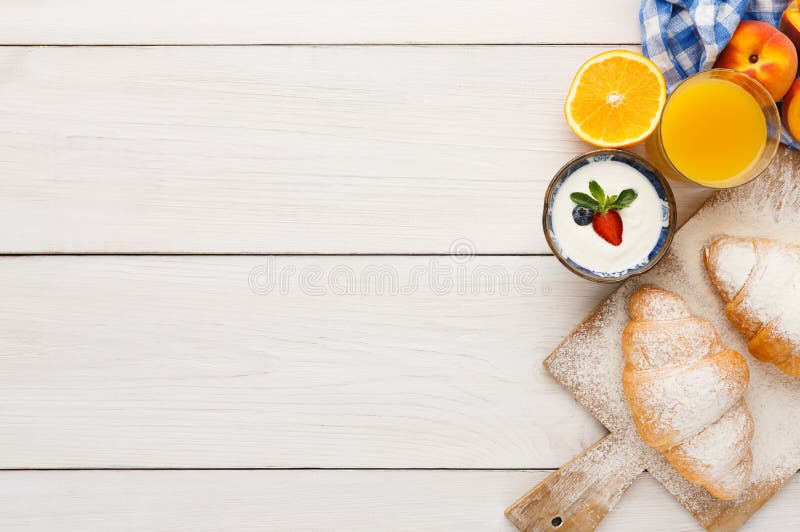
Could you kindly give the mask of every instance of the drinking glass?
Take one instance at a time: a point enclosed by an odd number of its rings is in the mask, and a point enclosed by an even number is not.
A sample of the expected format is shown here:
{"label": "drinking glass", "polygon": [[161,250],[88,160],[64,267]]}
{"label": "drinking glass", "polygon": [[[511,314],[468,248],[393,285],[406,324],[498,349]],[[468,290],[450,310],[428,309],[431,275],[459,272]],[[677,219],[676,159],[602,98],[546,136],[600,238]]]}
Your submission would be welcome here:
{"label": "drinking glass", "polygon": [[[686,181],[710,188],[731,188],[747,183],[762,173],[768,166],[775,154],[780,141],[781,127],[779,112],[771,96],[760,83],[746,74],[726,69],[713,69],[695,74],[682,81],[671,94],[667,101],[657,128],[645,143],[649,160],[666,176],[677,181]],[[668,151],[663,142],[662,129],[664,118],[670,111],[670,107],[683,93],[688,88],[704,82],[706,80],[723,80],[737,85],[742,88],[754,99],[762,113],[766,124],[766,139],[760,152],[745,169],[736,174],[724,179],[714,180],[704,180],[695,176],[686,176],[670,158]],[[697,149],[705,149],[700,144]]]}

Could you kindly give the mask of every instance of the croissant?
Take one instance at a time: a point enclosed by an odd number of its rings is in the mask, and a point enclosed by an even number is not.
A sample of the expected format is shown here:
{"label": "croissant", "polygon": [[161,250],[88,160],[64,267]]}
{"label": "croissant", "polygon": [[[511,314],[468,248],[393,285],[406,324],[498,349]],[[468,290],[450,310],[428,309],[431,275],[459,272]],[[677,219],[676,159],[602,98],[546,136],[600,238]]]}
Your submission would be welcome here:
{"label": "croissant", "polygon": [[748,348],[752,355],[759,360],[772,363],[789,376],[800,377],[800,246],[789,246],[776,241],[764,239],[747,240],[728,237],[723,237],[716,240],[705,249],[705,263],[712,282],[726,303],[726,313],[730,321],[749,341]]}
{"label": "croissant", "polygon": [[746,362],[740,354],[724,347],[713,325],[708,321],[692,316],[686,303],[674,293],[646,286],[634,293],[630,300],[631,320],[623,332],[622,346],[625,357],[622,384],[637,431],[645,442],[662,453],[679,474],[691,482],[703,486],[715,497],[721,499],[735,499],[749,484],[752,462],[751,442],[753,437],[754,423],[743,396],[749,380],[749,370]]}

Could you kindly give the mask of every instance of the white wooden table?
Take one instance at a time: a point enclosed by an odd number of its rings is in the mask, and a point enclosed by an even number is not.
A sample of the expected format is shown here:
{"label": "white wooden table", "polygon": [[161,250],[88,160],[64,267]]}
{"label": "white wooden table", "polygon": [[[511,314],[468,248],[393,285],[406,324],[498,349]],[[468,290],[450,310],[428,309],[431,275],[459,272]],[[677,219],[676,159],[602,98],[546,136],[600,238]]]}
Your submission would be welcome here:
{"label": "white wooden table", "polygon": [[[518,496],[605,433],[541,368],[542,357],[610,290],[572,277],[549,253],[540,229],[542,194],[556,168],[588,147],[572,137],[562,118],[562,101],[572,75],[585,58],[611,47],[638,47],[637,0],[538,2],[527,0],[158,0],[122,1],[8,0],[0,6],[0,290],[0,530],[186,531],[511,531],[502,510]],[[697,525],[657,483],[644,474],[602,526],[602,530],[697,530]],[[800,527],[800,482],[777,495],[746,528],[788,530]],[[677,188],[684,219],[704,199],[705,192]],[[432,279],[437,267],[450,272]]]}

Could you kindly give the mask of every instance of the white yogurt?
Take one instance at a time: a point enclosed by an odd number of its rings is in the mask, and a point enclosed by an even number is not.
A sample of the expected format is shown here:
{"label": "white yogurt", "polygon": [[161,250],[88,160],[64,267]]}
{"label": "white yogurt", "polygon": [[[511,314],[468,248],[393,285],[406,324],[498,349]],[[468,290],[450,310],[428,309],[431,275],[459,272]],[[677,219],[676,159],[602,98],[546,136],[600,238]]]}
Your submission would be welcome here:
{"label": "white yogurt", "polygon": [[[647,262],[648,256],[657,244],[662,230],[668,223],[668,217],[663,216],[667,206],[648,179],[633,167],[617,161],[597,161],[584,165],[566,178],[553,199],[551,209],[552,230],[561,255],[591,271],[609,275],[618,274],[641,267]],[[622,242],[618,247],[608,243],[595,232],[592,225],[578,226],[571,215],[575,204],[570,198],[570,193],[577,192],[589,193],[589,183],[593,180],[597,181],[608,196],[619,194],[623,189],[632,188],[638,193],[638,197],[630,206],[619,211],[623,224]]]}

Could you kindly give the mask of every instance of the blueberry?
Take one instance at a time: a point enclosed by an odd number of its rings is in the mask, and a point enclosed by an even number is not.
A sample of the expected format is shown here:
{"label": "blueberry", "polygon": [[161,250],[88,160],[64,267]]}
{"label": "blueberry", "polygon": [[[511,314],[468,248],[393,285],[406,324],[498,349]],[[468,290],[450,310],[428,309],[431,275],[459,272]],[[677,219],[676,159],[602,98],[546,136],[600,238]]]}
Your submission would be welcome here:
{"label": "blueberry", "polygon": [[592,223],[595,212],[588,208],[576,205],[572,212],[573,221],[580,226],[584,226],[588,225]]}

